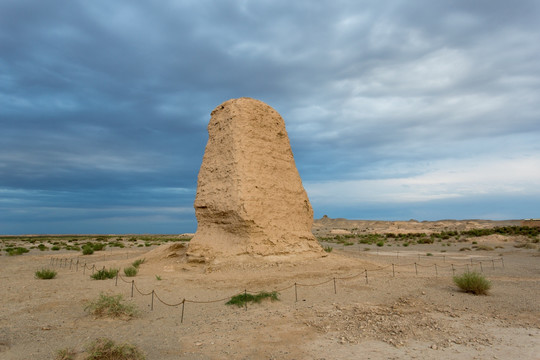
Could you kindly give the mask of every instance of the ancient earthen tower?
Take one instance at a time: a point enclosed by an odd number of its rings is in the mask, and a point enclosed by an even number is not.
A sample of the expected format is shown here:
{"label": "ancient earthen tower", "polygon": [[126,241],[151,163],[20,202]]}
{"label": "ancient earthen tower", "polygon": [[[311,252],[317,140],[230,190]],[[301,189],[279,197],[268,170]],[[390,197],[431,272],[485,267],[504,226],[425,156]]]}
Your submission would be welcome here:
{"label": "ancient earthen tower", "polygon": [[274,109],[260,101],[249,98],[231,99],[218,106],[211,114],[211,119],[208,126],[209,138],[198,177],[198,187],[194,205],[198,224],[197,232],[189,245],[187,254],[190,261],[202,261],[207,262],[221,259],[249,257],[268,257],[272,258],[292,255],[323,256],[324,252],[311,232],[313,211],[297,170],[283,119]]}

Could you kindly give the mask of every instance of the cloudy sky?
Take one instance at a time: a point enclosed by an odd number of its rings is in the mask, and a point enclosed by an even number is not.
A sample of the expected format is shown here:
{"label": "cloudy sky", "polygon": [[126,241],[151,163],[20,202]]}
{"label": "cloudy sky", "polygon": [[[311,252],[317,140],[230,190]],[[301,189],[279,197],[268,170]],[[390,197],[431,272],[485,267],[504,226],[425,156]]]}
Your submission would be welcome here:
{"label": "cloudy sky", "polygon": [[540,217],[540,6],[538,1],[476,0],[459,1],[262,0],[214,1],[200,0],[136,1],[124,0],[62,1],[0,0],[0,234],[53,233],[169,233],[194,232],[197,226],[193,208],[197,176],[208,137],[206,129],[212,109],[228,99],[245,96],[262,100],[277,110],[285,120],[296,162],[317,218],[322,216],[389,220],[466,218],[505,219]]}

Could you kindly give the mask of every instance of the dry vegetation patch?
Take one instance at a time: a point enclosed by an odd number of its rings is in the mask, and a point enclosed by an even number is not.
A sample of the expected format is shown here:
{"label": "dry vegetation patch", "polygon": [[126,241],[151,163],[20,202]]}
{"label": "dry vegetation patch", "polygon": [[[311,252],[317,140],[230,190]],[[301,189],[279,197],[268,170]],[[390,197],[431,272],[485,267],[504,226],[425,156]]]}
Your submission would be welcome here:
{"label": "dry vegetation patch", "polygon": [[138,315],[138,312],[134,304],[124,303],[122,295],[112,295],[100,294],[97,300],[89,302],[85,308],[85,311],[87,311],[96,317],[108,317],[129,319]]}

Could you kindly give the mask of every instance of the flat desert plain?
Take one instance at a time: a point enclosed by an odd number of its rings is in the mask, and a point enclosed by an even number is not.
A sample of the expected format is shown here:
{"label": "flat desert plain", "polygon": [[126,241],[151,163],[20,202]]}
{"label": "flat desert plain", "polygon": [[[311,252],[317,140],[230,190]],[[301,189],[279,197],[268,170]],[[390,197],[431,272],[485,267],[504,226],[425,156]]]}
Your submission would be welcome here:
{"label": "flat desert plain", "polygon": [[[84,359],[87,344],[100,337],[135,345],[145,353],[147,359],[514,359],[540,359],[540,264],[538,236],[489,234],[482,236],[464,235],[467,230],[520,225],[515,223],[468,221],[430,222],[359,222],[323,218],[315,223],[313,230],[328,251],[326,258],[246,261],[240,263],[194,264],[185,262],[185,242],[147,242],[146,246],[135,236],[118,236],[114,243],[124,243],[126,247],[110,246],[91,255],[63,248],[57,251],[33,249],[21,255],[7,256],[6,246],[30,246],[28,239],[3,237],[3,248],[0,258],[0,359],[54,359],[60,349],[73,349],[76,359]],[[84,310],[88,303],[98,298],[100,294],[119,295],[139,309],[139,315],[134,318],[97,318]],[[493,285],[487,296],[461,292],[452,281],[453,274],[459,275],[467,271],[480,271]],[[278,290],[279,299],[240,307],[225,304],[228,298],[238,293]],[[89,274],[103,268],[119,268],[121,277],[107,280],[92,280]],[[122,270],[138,259],[145,259],[135,277],[126,277]],[[50,267],[57,271],[56,278],[49,280],[36,279],[35,271]],[[55,238],[46,238],[45,245],[50,248]],[[77,244],[86,242],[78,237]],[[97,241],[89,235],[87,241]]]}

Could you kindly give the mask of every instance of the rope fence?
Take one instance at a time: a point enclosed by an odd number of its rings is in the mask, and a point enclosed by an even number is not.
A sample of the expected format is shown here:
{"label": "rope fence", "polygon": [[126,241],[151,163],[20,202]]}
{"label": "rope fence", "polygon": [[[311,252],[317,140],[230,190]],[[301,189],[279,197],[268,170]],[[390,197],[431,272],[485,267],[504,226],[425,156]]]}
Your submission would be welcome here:
{"label": "rope fence", "polygon": [[[295,302],[298,302],[298,287],[317,287],[333,282],[333,286],[334,294],[337,294],[337,280],[346,281],[364,277],[366,285],[370,283],[368,274],[370,274],[386,270],[391,268],[391,277],[396,278],[396,268],[400,267],[405,268],[414,266],[415,275],[419,276],[419,267],[423,269],[433,268],[433,273],[437,278],[439,275],[439,270],[451,269],[453,275],[455,275],[457,269],[461,268],[469,272],[473,269],[478,267],[482,273],[486,262],[493,271],[496,267],[496,262],[500,264],[502,269],[505,269],[504,259],[502,257],[473,261],[472,257],[469,262],[458,264],[453,263],[447,264],[439,264],[435,263],[427,264],[423,264],[416,262],[402,264],[394,263],[384,266],[379,266],[371,269],[365,268],[357,274],[341,277],[335,276],[320,282],[311,284],[295,282],[282,288],[273,290],[279,293],[294,287],[295,298]],[[151,296],[150,310],[153,311],[154,305],[154,299],[156,299],[165,306],[174,307],[181,306],[181,323],[183,323],[185,307],[185,303],[200,304],[207,304],[224,302],[232,298],[243,294],[247,299],[247,294],[256,294],[260,291],[250,291],[246,289],[233,295],[213,300],[197,300],[184,298],[180,301],[176,303],[170,303],[162,299],[154,289],[147,292],[143,291],[137,287],[134,279],[129,280],[120,275],[120,270],[118,270],[115,277],[115,286],[118,286],[118,279],[127,284],[131,284],[131,298],[134,297],[135,291],[142,296]],[[52,257],[49,264],[54,267],[69,269],[78,272],[80,267],[82,267],[83,276],[86,274],[86,270],[91,271],[93,276],[96,270],[96,264],[89,265],[87,262],[82,263],[79,259],[57,258]],[[245,306],[247,311],[247,300]]]}

